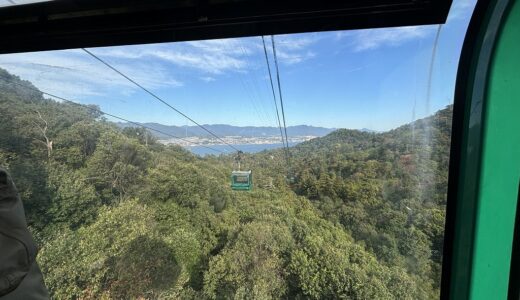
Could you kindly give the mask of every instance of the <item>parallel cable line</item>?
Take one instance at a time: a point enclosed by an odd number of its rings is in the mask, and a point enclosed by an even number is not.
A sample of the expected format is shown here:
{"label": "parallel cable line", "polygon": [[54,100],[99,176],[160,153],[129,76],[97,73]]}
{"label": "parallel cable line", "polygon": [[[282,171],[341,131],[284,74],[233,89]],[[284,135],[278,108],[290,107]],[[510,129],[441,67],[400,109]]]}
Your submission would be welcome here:
{"label": "parallel cable line", "polygon": [[[255,95],[250,88],[250,87],[247,83],[245,76],[239,71],[238,77],[239,77],[244,93],[247,97],[251,106],[251,107],[254,111],[260,122],[265,122],[265,118],[261,115],[260,110],[259,110],[255,100]],[[236,61],[234,62],[235,68],[239,69],[239,67]],[[227,51],[233,51],[229,47]]]}
{"label": "parallel cable line", "polygon": [[276,70],[277,80],[279,95],[282,114],[284,130],[285,134],[286,145],[286,149],[287,161],[290,169],[289,147],[288,142],[287,128],[286,125],[286,121],[284,112],[284,108],[282,94],[281,84],[280,80],[278,62],[276,52],[275,42],[274,37],[275,36],[271,35],[272,46],[274,59]]}
{"label": "parallel cable line", "polygon": [[35,88],[15,82],[9,80],[0,76],[0,79],[8,83],[12,84],[34,91],[39,92],[43,94],[63,101],[74,105],[82,107],[101,114],[135,125],[173,138],[183,141],[189,144],[195,144],[213,151],[221,153],[225,153],[226,152],[198,143],[189,141],[180,137],[176,136],[154,128],[129,120],[125,118],[114,115],[103,111],[99,109],[70,100],[39,89]]}
{"label": "parallel cable line", "polygon": [[108,63],[85,48],[80,48],[85,52],[97,60],[135,85],[147,93],[151,96],[170,108],[187,119],[201,128],[208,133],[236,151],[241,151],[235,147],[227,142],[217,135],[182,112],[168,103],[160,97],[143,86]]}
{"label": "parallel cable line", "polygon": [[[255,72],[254,68],[251,68],[251,71],[247,74],[252,76],[249,77],[249,85],[251,88],[255,97],[253,97],[257,99],[260,110],[263,115],[265,124],[267,125],[272,119],[270,115],[268,113],[265,108],[265,106],[262,100],[262,96],[257,85],[256,80]],[[245,48],[243,41],[239,39],[238,42],[243,55],[245,60],[248,61],[248,54]]]}
{"label": "parallel cable line", "polygon": [[276,110],[277,119],[283,146],[285,149],[285,142],[283,133],[281,127],[281,123],[279,114],[278,105],[276,99],[276,94],[274,88],[270,66],[267,50],[267,48],[265,42],[264,36],[262,36],[262,39],[267,66],[270,82],[273,98],[274,103]]}
{"label": "parallel cable line", "polygon": [[274,37],[272,34],[271,37],[273,52],[274,59],[276,71],[277,81],[279,94],[281,109],[282,113],[283,123],[285,134],[286,143],[288,149],[288,137],[287,132],[286,121],[284,111],[283,99],[282,95],[281,84],[280,80],[278,62],[276,52],[275,42]]}
{"label": "parallel cable line", "polygon": [[[265,112],[262,116],[261,106],[260,108],[257,104],[257,96],[251,86],[248,82],[246,76],[240,71],[240,67],[236,61],[234,61],[235,68],[238,70],[238,75],[242,85],[244,92],[247,96],[252,108],[255,112],[258,118],[261,123],[267,123],[267,119],[265,117]],[[247,60],[247,54],[245,51],[238,38],[236,41],[235,49],[233,49],[231,45],[225,45],[223,50],[232,53],[236,51],[241,51],[247,66],[249,63]]]}

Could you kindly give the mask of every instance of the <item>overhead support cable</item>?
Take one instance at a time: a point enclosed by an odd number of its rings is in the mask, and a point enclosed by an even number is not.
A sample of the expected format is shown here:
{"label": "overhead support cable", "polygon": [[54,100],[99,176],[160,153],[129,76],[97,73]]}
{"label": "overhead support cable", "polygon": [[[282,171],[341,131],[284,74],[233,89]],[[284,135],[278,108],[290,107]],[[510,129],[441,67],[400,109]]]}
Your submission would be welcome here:
{"label": "overhead support cable", "polygon": [[[265,104],[264,106],[264,101],[262,101],[263,97],[260,92],[260,90],[257,83],[258,80],[255,73],[256,72],[255,68],[252,68],[250,72],[246,73],[251,76],[249,82],[254,95],[256,96],[260,109],[261,113],[265,116],[265,125],[269,124],[269,122],[273,120],[272,117],[266,109]],[[241,39],[238,39],[239,46],[245,59],[247,62],[249,54],[246,50],[246,47]]]}
{"label": "overhead support cable", "polygon": [[131,78],[96,55],[90,51],[84,48],[80,48],[85,52],[106,66],[126,79],[130,82],[138,87],[154,98],[170,108],[196,125],[211,135],[219,140],[224,144],[230,147],[236,151],[241,151],[235,147],[227,142],[207,128],[194,120],[187,115],[168,103],[160,97],[143,86]]}
{"label": "overhead support cable", "polygon": [[282,93],[281,84],[280,80],[278,62],[276,52],[275,42],[274,37],[275,36],[271,35],[272,47],[275,65],[276,70],[277,82],[279,94],[281,110],[282,114],[283,124],[285,134],[286,146],[287,156],[287,160],[290,167],[289,149],[288,140],[287,128],[286,125],[286,120],[284,110],[283,100]]}
{"label": "overhead support cable", "polygon": [[276,95],[273,82],[268,55],[265,40],[263,35],[262,39],[265,56],[270,82],[270,84],[272,92],[274,104],[275,106],[277,119],[281,137],[283,147],[286,149],[284,136],[282,131],[280,118],[277,101],[276,99]]}
{"label": "overhead support cable", "polygon": [[[254,90],[252,90],[248,84],[246,79],[242,72],[239,71],[238,74],[244,93],[247,97],[252,108],[261,123],[267,123],[265,117],[262,121],[263,116],[262,116],[258,107],[256,104]],[[228,46],[223,47],[228,49],[221,49],[224,51],[228,51],[231,53],[235,50]],[[244,56],[244,58],[247,62],[247,56],[244,49],[242,47],[242,53]],[[235,68],[240,69],[240,67],[237,62],[238,61],[234,61],[234,64]]]}
{"label": "overhead support cable", "polygon": [[0,76],[0,79],[7,83],[16,85],[26,89],[41,93],[43,94],[77,106],[90,110],[94,112],[114,118],[137,126],[142,128],[162,134],[185,142],[189,144],[194,144],[219,153],[224,153],[226,152],[205,145],[200,143],[193,142],[171,134],[165,132],[127,119],[110,113],[105,112],[97,108],[79,103],[36,88],[19,83],[11,81],[5,78]]}

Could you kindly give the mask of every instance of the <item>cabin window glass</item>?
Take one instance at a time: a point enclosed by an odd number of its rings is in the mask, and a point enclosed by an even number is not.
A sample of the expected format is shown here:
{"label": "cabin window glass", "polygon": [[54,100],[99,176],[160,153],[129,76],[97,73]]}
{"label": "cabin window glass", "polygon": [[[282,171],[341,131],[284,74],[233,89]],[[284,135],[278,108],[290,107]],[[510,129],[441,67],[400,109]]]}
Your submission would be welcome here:
{"label": "cabin window glass", "polygon": [[[474,4],[473,0],[454,0],[446,25],[437,25],[283,35],[274,36],[278,67],[277,75],[271,38],[254,37],[86,49],[217,135],[221,141],[186,119],[81,49],[0,55],[0,165],[11,173],[25,206],[29,227],[41,249],[38,260],[53,299],[87,298],[105,299],[305,298],[426,299],[439,298],[455,79],[462,43]],[[236,148],[244,152],[238,170],[254,170],[254,188],[244,193],[244,185],[233,190],[229,183],[248,184],[250,176],[234,175]],[[285,135],[279,89],[282,93],[287,129],[288,152],[283,149],[281,138]],[[268,72],[266,54],[272,76]]]}
{"label": "cabin window glass", "polygon": [[248,183],[248,177],[246,176],[235,176],[235,181],[238,183]]}

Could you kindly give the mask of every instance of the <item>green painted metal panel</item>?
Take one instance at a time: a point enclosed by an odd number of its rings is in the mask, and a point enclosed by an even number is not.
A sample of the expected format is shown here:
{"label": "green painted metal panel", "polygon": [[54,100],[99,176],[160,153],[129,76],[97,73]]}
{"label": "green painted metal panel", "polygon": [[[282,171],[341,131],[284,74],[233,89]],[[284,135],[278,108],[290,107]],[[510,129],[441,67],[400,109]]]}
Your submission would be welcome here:
{"label": "green painted metal panel", "polygon": [[470,295],[470,299],[507,299],[508,286],[513,234],[518,192],[518,185],[520,178],[520,2],[516,1],[512,5],[500,30],[493,54],[490,67],[486,94],[484,114],[480,178],[478,198],[478,206],[475,227],[475,237],[473,249],[473,260]]}
{"label": "green painted metal panel", "polygon": [[[472,273],[472,264],[475,226],[478,206],[478,190],[479,182],[483,125],[483,110],[485,82],[494,41],[496,26],[488,26],[493,23],[496,5],[502,0],[498,0],[491,3],[477,2],[464,44],[459,65],[455,95],[452,143],[452,149],[450,157],[450,172],[449,176],[447,221],[443,272],[442,276],[443,288],[440,295],[444,298],[459,300],[469,299]],[[450,233],[450,221],[453,228]]]}
{"label": "green painted metal panel", "polygon": [[477,5],[464,46],[458,73],[454,114],[454,128],[452,155],[450,162],[450,179],[447,227],[446,253],[443,271],[443,288],[441,293],[445,298],[454,299],[507,299],[508,285],[515,215],[520,174],[520,34],[519,1],[509,0],[481,1]]}

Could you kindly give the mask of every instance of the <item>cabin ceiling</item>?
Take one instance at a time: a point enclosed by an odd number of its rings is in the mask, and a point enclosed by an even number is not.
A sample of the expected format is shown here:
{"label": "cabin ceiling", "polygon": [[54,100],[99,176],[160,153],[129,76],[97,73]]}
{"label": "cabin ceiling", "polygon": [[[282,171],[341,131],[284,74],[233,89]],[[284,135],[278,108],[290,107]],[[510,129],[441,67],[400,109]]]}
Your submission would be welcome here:
{"label": "cabin ceiling", "polygon": [[0,53],[7,53],[76,48],[196,40],[322,31],[375,28],[384,27],[438,24],[445,23],[452,0],[331,0],[325,1],[285,0],[281,1],[237,0],[72,0],[65,1],[60,0],[40,2],[16,0],[7,0],[14,5],[0,5]]}

